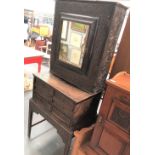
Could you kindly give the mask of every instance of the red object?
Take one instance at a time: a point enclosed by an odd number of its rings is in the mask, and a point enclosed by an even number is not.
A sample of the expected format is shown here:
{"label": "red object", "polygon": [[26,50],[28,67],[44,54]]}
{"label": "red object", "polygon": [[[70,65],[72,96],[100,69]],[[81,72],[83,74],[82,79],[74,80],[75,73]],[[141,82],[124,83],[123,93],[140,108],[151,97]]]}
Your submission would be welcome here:
{"label": "red object", "polygon": [[36,40],[35,47],[36,50],[42,51],[43,47],[45,50],[46,46],[46,41],[44,40]]}
{"label": "red object", "polygon": [[35,57],[30,57],[24,58],[24,64],[38,63],[38,72],[39,74],[41,70],[42,56],[33,56]]}

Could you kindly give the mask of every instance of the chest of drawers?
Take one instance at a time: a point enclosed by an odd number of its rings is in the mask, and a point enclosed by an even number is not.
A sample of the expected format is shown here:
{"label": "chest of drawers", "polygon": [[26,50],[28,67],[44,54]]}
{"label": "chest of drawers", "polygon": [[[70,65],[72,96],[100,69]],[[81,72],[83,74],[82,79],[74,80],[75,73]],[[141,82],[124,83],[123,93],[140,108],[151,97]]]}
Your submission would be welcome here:
{"label": "chest of drawers", "polygon": [[81,90],[65,82],[52,74],[48,73],[49,74],[39,75],[34,75],[33,91],[33,95],[31,99],[30,98],[29,115],[29,133],[28,131],[29,136],[30,136],[32,124],[32,116],[33,112],[39,113],[40,114],[53,125],[55,126],[59,134],[62,138],[63,140],[66,144],[66,146],[64,154],[68,155],[68,152],[72,136],[73,136],[73,131],[78,130],[91,124],[95,122],[96,118],[97,109],[101,94],[102,93],[88,93]]}

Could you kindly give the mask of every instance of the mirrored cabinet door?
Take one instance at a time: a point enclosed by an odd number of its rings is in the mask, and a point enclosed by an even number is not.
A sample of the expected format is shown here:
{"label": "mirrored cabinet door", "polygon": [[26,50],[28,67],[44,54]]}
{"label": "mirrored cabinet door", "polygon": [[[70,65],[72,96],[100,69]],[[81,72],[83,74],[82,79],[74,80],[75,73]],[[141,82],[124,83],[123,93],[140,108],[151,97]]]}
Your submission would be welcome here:
{"label": "mirrored cabinet door", "polygon": [[74,66],[80,68],[82,67],[82,63],[83,63],[86,45],[89,32],[89,25],[84,23],[76,22],[67,20],[63,20],[62,23],[61,40],[59,51],[59,60]]}

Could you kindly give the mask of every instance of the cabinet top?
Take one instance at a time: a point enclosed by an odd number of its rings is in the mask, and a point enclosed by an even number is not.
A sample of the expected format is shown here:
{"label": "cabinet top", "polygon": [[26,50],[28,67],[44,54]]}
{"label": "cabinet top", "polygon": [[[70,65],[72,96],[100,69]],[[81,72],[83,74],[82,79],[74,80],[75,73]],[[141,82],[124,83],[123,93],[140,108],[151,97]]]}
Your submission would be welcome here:
{"label": "cabinet top", "polygon": [[59,78],[50,73],[46,73],[48,74],[34,74],[34,76],[38,77],[40,79],[45,82],[53,88],[55,89],[69,98],[75,102],[80,102],[89,98],[97,94],[98,93],[88,93],[79,89]]}
{"label": "cabinet top", "polygon": [[122,71],[122,72],[117,73],[114,77],[108,80],[107,79],[107,84],[113,86],[124,90],[128,92],[129,94],[130,92],[130,74],[129,74],[126,72]]}

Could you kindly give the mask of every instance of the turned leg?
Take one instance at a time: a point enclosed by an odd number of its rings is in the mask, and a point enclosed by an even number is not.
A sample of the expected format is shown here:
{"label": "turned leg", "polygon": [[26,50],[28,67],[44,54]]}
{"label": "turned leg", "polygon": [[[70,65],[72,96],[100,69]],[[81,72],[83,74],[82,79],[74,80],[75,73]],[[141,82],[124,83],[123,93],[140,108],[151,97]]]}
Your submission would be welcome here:
{"label": "turned leg", "polygon": [[29,112],[28,116],[29,114],[28,119],[28,136],[30,139],[31,134],[32,120],[33,116],[33,112],[30,105],[29,108]]}

